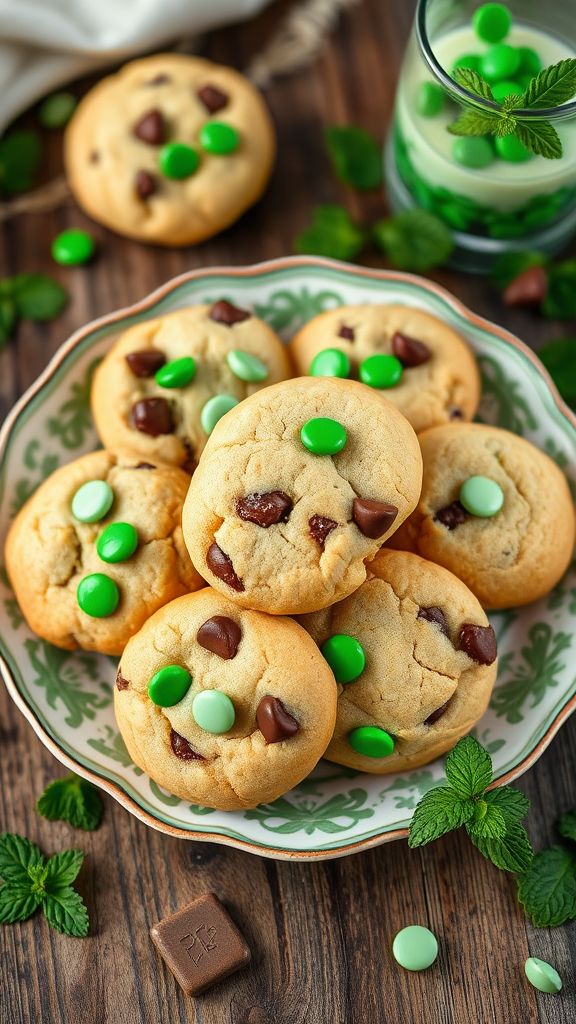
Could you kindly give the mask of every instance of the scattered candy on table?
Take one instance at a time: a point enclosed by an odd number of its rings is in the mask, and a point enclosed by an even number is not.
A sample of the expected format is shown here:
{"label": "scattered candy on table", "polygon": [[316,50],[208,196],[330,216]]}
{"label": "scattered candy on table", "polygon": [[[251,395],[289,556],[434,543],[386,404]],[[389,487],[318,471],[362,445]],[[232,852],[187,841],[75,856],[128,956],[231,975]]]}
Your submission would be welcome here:
{"label": "scattered candy on table", "polygon": [[55,261],[64,266],[74,266],[84,264],[92,258],[95,250],[95,242],[91,235],[79,229],[68,229],[59,234],[52,243],[52,256]]}
{"label": "scattered candy on table", "polygon": [[419,971],[428,969],[436,960],[438,953],[438,942],[432,931],[425,927],[417,925],[410,925],[398,932],[394,939],[392,949],[394,957],[400,966],[410,971]]}
{"label": "scattered candy on table", "polygon": [[550,964],[536,957],[530,957],[526,960],[524,968],[527,979],[533,987],[544,993],[555,994],[559,992],[562,988],[562,981],[560,976],[556,970]]}

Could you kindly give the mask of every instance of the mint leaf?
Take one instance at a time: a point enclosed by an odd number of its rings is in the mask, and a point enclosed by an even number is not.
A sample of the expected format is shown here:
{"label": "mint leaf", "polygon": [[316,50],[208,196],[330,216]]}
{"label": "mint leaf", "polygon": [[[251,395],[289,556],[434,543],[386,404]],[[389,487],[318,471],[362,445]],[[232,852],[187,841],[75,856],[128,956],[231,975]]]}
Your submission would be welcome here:
{"label": "mint leaf", "polygon": [[489,754],[473,736],[467,736],[460,740],[446,758],[445,767],[448,780],[450,784],[460,797],[465,798],[480,796],[492,780],[492,762]]}
{"label": "mint leaf", "polygon": [[331,126],[326,129],[326,144],[333,168],[337,177],[344,183],[362,191],[374,189],[382,184],[382,157],[381,148],[371,135],[356,126]]}
{"label": "mint leaf", "polygon": [[39,138],[35,132],[27,131],[15,131],[0,139],[0,194],[9,195],[23,191],[31,187],[40,161],[41,150]]}
{"label": "mint leaf", "polygon": [[559,820],[557,824],[558,831],[561,836],[572,841],[576,842],[576,811],[571,811],[563,815]]}
{"label": "mint leaf", "polygon": [[466,823],[466,829],[469,835],[490,839],[500,839],[506,834],[507,828],[505,817],[500,809],[495,805],[484,800],[481,800],[476,803],[474,816],[470,821]]}
{"label": "mint leaf", "polygon": [[14,882],[30,889],[30,879],[29,870],[38,865],[44,865],[45,860],[39,848],[27,839],[16,834],[2,833],[0,837],[0,878],[7,882]]}
{"label": "mint leaf", "polygon": [[504,253],[495,260],[490,275],[492,281],[495,285],[503,290],[524,271],[534,266],[547,266],[548,258],[542,253],[535,250],[524,250],[519,252]]}
{"label": "mint leaf", "polygon": [[3,884],[0,888],[0,924],[7,924],[25,920],[37,910],[41,900],[40,895],[32,892],[30,888],[15,882]]}
{"label": "mint leaf", "polygon": [[576,93],[576,58],[566,58],[555,64],[541,70],[536,77],[531,80],[525,92],[521,98],[521,106],[525,108],[543,109],[558,106],[572,99]]}
{"label": "mint leaf", "polygon": [[454,71],[454,77],[458,84],[465,88],[470,92],[479,97],[495,103],[491,87],[487,81],[477,72],[469,68],[458,67]]}
{"label": "mint leaf", "polygon": [[576,918],[576,853],[560,847],[554,847],[537,853],[526,873],[518,882],[518,899],[536,927],[551,927],[559,925]]}
{"label": "mint leaf", "polygon": [[399,269],[423,272],[446,262],[453,249],[453,241],[451,232],[441,220],[432,214],[420,209],[416,209],[403,212],[391,218],[378,221],[373,228],[374,241],[383,251],[392,265]]}
{"label": "mint leaf", "polygon": [[548,121],[540,121],[530,122],[526,120],[516,119],[515,136],[523,143],[526,148],[536,155],[540,155],[548,159],[558,159],[562,157],[563,151],[561,140],[554,126]]}
{"label": "mint leaf", "polygon": [[66,850],[49,858],[46,865],[46,874],[44,882],[45,888],[48,893],[53,893],[58,891],[62,888],[70,886],[77,876],[84,860],[84,855],[81,851],[73,850]]}
{"label": "mint leaf", "polygon": [[61,312],[68,300],[67,292],[59,283],[51,278],[41,274],[22,274],[11,279],[13,290],[12,296],[18,315],[23,318],[39,321],[51,320]]}
{"label": "mint leaf", "polygon": [[476,808],[472,801],[461,799],[453,789],[447,786],[441,786],[431,790],[422,797],[416,808],[411,822],[408,843],[409,847],[413,848],[424,845],[461,826],[472,819]]}
{"label": "mint leaf", "polygon": [[3,295],[0,299],[0,350],[2,349],[10,337],[16,324],[17,318],[17,312],[14,303],[10,297]]}
{"label": "mint leaf", "polygon": [[96,787],[72,773],[49,784],[37,802],[37,811],[49,820],[64,820],[76,828],[87,830],[95,830],[100,823],[102,815],[102,802]]}
{"label": "mint leaf", "polygon": [[509,786],[504,786],[492,790],[485,794],[484,798],[486,802],[495,807],[501,812],[507,825],[513,825],[521,821],[527,813],[530,807],[530,802],[521,791]]}
{"label": "mint leaf", "polygon": [[72,887],[64,887],[56,892],[45,896],[42,903],[42,909],[50,925],[60,932],[74,937],[84,937],[88,934],[89,921],[86,907],[80,895]]}
{"label": "mint leaf", "polygon": [[515,873],[523,873],[528,870],[533,858],[533,852],[525,829],[519,824],[507,825],[506,835],[498,839],[486,838],[476,835],[471,835],[470,838],[479,851],[498,868]]}
{"label": "mint leaf", "polygon": [[553,319],[572,319],[576,317],[576,260],[567,260],[551,266],[549,270],[548,283],[548,291],[541,308],[544,315]]}
{"label": "mint leaf", "polygon": [[[463,113],[453,122],[447,126],[447,130],[452,134],[456,135],[475,136],[483,136],[489,134],[496,134],[498,128],[504,119],[508,124],[511,120],[507,118],[503,119],[498,113],[488,110],[477,110],[468,109]],[[512,121],[512,128],[507,131],[514,130],[514,121]]]}
{"label": "mint leaf", "polygon": [[296,251],[303,254],[320,255],[342,260],[353,260],[364,246],[367,234],[353,222],[345,209],[337,205],[323,205],[314,208],[311,226],[298,235],[295,241]]}
{"label": "mint leaf", "polygon": [[543,346],[537,353],[553,380],[561,396],[572,408],[576,408],[576,338],[562,338],[550,342]]}

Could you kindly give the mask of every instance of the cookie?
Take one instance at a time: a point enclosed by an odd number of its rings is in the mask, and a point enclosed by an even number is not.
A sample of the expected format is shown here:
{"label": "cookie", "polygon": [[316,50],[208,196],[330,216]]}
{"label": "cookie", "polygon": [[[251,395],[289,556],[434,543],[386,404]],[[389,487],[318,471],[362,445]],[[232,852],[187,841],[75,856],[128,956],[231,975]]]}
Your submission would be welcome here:
{"label": "cookie", "polygon": [[79,647],[113,655],[120,654],[129,638],[141,628],[147,617],[173,598],[205,585],[192,566],[182,541],[181,512],[189,481],[187,474],[175,467],[148,464],[129,454],[98,450],[56,470],[38,489],[14,519],[6,543],[6,567],[19,604],[31,630],[54,645],[71,650]]}
{"label": "cookie", "polygon": [[231,224],[260,197],[270,176],[275,152],[274,127],[261,95],[246,78],[233,69],[190,56],[175,54],[159,54],[129,63],[118,72],[100,81],[79,104],[65,134],[65,168],[70,187],[80,206],[97,221],[127,237],[168,246],[183,246],[204,240]]}
{"label": "cookie", "polygon": [[393,538],[390,546],[415,552],[450,569],[464,581],[484,607],[495,609],[527,604],[547,594],[565,572],[572,555],[575,531],[574,508],[566,479],[559,468],[549,457],[523,438],[500,428],[476,424],[460,424],[434,428],[419,435],[424,465],[424,477],[421,497],[415,512]]}
{"label": "cookie", "polygon": [[327,379],[299,378],[267,388],[249,398],[219,422],[210,438],[192,481],[183,512],[184,538],[194,564],[211,585],[239,605],[275,614],[296,614],[328,606],[353,592],[366,578],[365,560],[373,558],[382,544],[415,508],[421,485],[421,458],[417,439],[407,420],[385,399],[356,382]]}
{"label": "cookie", "polygon": [[115,710],[119,728],[133,761],[166,790],[187,801],[224,810],[247,808],[276,799],[308,774],[325,751],[335,724],[337,688],[331,671],[306,631],[292,620],[240,609],[209,587],[171,602],[152,616],[128,644],[120,661],[115,690]]}
{"label": "cookie", "polygon": [[353,595],[331,607],[300,619],[333,667],[339,687],[336,727],[325,758],[359,770],[378,774],[408,770],[427,763],[451,748],[481,718],[488,704],[497,671],[495,634],[476,598],[460,580],[443,568],[412,554],[383,549],[369,565],[369,577]]}
{"label": "cookie", "polygon": [[104,445],[113,448],[128,448],[145,458],[176,464],[192,472],[217,419],[238,402],[262,387],[285,379],[292,371],[284,345],[264,322],[249,312],[220,299],[212,305],[194,306],[132,327],[120,336],[96,371],[92,391],[92,409],[97,430]]}
{"label": "cookie", "polygon": [[480,379],[473,353],[460,335],[448,325],[426,312],[401,305],[359,305],[341,307],[321,314],[305,325],[292,340],[289,346],[297,373],[359,379],[387,397],[406,417],[417,432],[452,420],[467,421],[473,418],[480,400]]}

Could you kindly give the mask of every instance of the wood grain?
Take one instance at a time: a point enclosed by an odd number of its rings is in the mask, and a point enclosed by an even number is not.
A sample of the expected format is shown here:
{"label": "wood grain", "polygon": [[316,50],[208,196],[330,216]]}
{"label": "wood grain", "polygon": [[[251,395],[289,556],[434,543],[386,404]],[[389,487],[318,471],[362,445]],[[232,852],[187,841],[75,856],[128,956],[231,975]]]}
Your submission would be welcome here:
{"label": "wood grain", "polygon": [[[463,836],[451,836],[422,851],[409,851],[404,842],[325,864],[276,863],[214,845],[203,845],[167,838],[143,826],[107,797],[104,823],[95,834],[74,833],[67,825],[49,823],[35,815],[34,801],[49,780],[63,773],[0,687],[0,828],[25,833],[49,853],[74,844],[87,852],[79,883],[94,925],[88,940],[67,939],[50,930],[40,918],[0,930],[0,1024],[92,1024],[96,1021],[130,1024],[358,1024],[394,1021],[423,1024],[565,1024],[576,1019],[575,979],[576,929],[532,930],[516,904],[513,880],[488,864]],[[39,269],[54,273],[72,292],[67,312],[49,326],[22,324],[15,341],[0,357],[0,413],[2,417],[68,334],[91,318],[137,300],[170,277],[190,267],[246,263],[291,252],[294,234],[306,224],[314,203],[344,200],[354,215],[373,219],[382,212],[381,196],[355,197],[339,187],[329,172],[323,144],[322,123],[356,121],[382,138],[390,119],[395,82],[414,7],[405,0],[370,0],[350,10],[314,67],[276,83],[266,92],[279,129],[280,159],[268,192],[261,204],[228,232],[192,250],[166,252],[128,242],[90,223],[72,203],[53,213],[21,217],[0,227],[0,276]],[[245,933],[254,953],[252,966],[195,1001],[184,998],[158,960],[147,931],[153,922],[208,889],[220,895]],[[519,786],[533,800],[529,831],[537,848],[551,842],[553,818],[575,805],[576,720],[571,720]],[[495,318],[535,346],[572,328],[504,309],[486,280],[444,271],[434,276],[481,314]],[[201,47],[206,56],[244,68],[269,36],[287,3],[274,6],[253,23],[215,33]],[[390,956],[393,933],[411,921],[429,925],[439,935],[441,952],[437,966],[420,975],[401,971]],[[49,243],[57,232],[69,226],[87,227],[96,235],[101,253],[92,267],[63,270],[50,264]],[[539,995],[523,979],[523,962],[530,953],[552,962],[565,979],[565,991],[558,997]],[[45,180],[61,170],[59,132],[46,138]]]}

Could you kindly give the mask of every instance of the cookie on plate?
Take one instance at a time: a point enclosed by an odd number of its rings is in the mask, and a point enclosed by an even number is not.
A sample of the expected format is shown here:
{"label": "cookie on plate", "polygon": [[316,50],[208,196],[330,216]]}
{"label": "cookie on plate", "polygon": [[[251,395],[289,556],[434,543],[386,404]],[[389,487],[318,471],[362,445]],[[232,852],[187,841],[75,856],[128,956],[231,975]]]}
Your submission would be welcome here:
{"label": "cookie on plate", "polygon": [[443,568],[413,554],[383,549],[369,565],[369,577],[353,595],[329,608],[299,619],[322,650],[340,684],[335,732],[324,757],[359,770],[378,774],[400,771],[426,764],[451,748],[479,720],[488,705],[497,670],[496,637],[478,601],[460,580]]}
{"label": "cookie on plate", "polygon": [[271,117],[259,92],[246,78],[233,69],[197,57],[175,54],[160,54],[128,63],[118,72],[100,81],[80,102],[65,134],[65,166],[69,184],[79,205],[97,221],[128,237],[167,246],[183,246],[204,240],[231,224],[260,197],[270,176],[275,153],[275,136]]}
{"label": "cookie on plate", "polygon": [[565,572],[572,556],[575,532],[574,508],[566,479],[556,464],[545,454],[525,439],[503,429],[477,424],[437,426],[419,436],[424,465],[423,488],[417,508],[392,541],[392,547],[413,551],[448,568],[464,581],[484,607],[495,609],[527,604],[547,594]]}
{"label": "cookie on plate", "polygon": [[284,344],[264,322],[249,312],[222,300],[211,305],[198,305],[134,325],[120,336],[96,371],[92,389],[92,409],[97,430],[104,445],[111,448],[126,447],[147,459],[157,459],[180,466],[192,472],[211,431],[220,416],[256,390],[285,379],[292,371]]}
{"label": "cookie on plate", "polygon": [[163,787],[183,799],[223,810],[247,808],[276,799],[308,774],[322,756],[334,729],[337,688],[331,671],[306,631],[292,620],[240,609],[210,587],[169,603],[148,620],[139,633],[129,642],[120,661],[115,690],[115,711],[119,728],[133,761]]}
{"label": "cookie on plate", "polygon": [[344,306],[321,314],[310,321],[291,340],[290,349],[297,373],[359,379],[385,396],[405,415],[417,432],[452,420],[467,421],[473,418],[480,400],[480,377],[472,351],[456,331],[429,313],[408,306],[370,305]]}
{"label": "cookie on plate", "polygon": [[294,614],[324,608],[354,591],[366,577],[365,563],[414,509],[421,487],[421,458],[417,438],[407,420],[389,402],[357,382],[327,379],[298,378],[267,388],[249,398],[216,424],[193,478],[183,511],[184,538],[195,567],[216,588],[239,605],[275,614]]}
{"label": "cookie on plate", "polygon": [[66,649],[82,648],[113,655],[120,654],[129,638],[138,631],[150,614],[173,598],[205,585],[189,560],[182,538],[181,512],[189,481],[188,475],[178,468],[141,462],[138,456],[101,450],[84,456],[57,470],[38,488],[13,521],[6,543],[6,566],[16,597],[31,630],[51,643]]}

